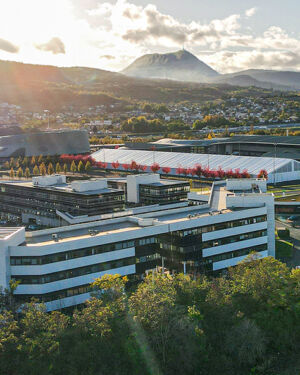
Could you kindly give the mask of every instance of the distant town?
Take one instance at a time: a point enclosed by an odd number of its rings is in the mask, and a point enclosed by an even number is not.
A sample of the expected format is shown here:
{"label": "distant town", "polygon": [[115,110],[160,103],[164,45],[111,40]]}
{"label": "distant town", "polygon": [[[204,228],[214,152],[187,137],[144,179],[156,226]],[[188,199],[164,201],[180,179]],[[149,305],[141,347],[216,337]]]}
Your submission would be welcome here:
{"label": "distant town", "polygon": [[[74,108],[70,108],[63,112],[56,113],[45,110],[37,112],[24,111],[22,107],[4,102],[0,103],[0,124],[2,133],[6,126],[17,124],[28,130],[37,130],[46,129],[48,125],[52,128],[70,127],[75,128],[87,128],[91,133],[108,134],[123,133],[123,124],[130,119],[144,117],[148,120],[157,119],[163,125],[158,129],[158,133],[162,131],[170,133],[178,131],[197,130],[220,128],[222,125],[231,128],[243,126],[276,124],[280,123],[291,124],[300,122],[300,103],[297,97],[290,97],[286,94],[281,97],[238,98],[232,97],[221,101],[209,102],[204,105],[186,103],[170,105],[154,105],[149,103],[138,105],[125,106],[118,103],[107,105],[100,105],[79,111]],[[141,126],[141,133],[145,132]]]}

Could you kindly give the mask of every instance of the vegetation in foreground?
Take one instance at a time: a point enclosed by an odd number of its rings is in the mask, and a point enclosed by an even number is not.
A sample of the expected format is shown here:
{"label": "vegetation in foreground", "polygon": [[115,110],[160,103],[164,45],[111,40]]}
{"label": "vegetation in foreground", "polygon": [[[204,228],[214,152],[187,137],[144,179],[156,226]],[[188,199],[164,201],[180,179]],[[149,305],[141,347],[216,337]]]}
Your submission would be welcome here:
{"label": "vegetation in foreground", "polygon": [[9,294],[2,293],[0,319],[0,363],[1,375],[43,374],[86,375],[138,374],[161,375],[176,374],[235,375],[247,374],[297,375],[300,369],[300,270],[290,270],[282,263],[270,257],[257,260],[253,253],[247,260],[228,272],[228,277],[208,278],[204,276],[193,278],[181,274],[174,276],[150,275],[135,288],[124,287],[128,279],[109,275],[95,281],[93,296],[83,308],[70,314],[59,312],[46,313],[43,306],[33,302],[26,305],[21,315],[16,313],[17,308]]}

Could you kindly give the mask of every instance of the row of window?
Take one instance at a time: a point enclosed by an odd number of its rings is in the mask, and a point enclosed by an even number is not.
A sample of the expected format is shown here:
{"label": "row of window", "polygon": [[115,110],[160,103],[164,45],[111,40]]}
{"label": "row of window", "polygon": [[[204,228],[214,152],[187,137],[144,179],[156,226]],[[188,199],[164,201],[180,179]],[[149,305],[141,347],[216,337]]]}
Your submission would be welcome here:
{"label": "row of window", "polygon": [[[43,302],[47,302],[51,301],[68,297],[76,296],[77,295],[86,293],[91,292],[93,288],[90,284],[85,284],[87,285],[82,285],[78,287],[71,288],[58,291],[36,296],[37,299]],[[160,254],[155,253],[157,254],[154,254],[138,258],[136,258],[136,263],[143,263],[148,262],[159,259],[161,258]],[[31,301],[29,300],[33,297],[30,295],[28,299],[24,296],[20,296],[20,300],[21,298],[24,302],[27,301]]]}
{"label": "row of window", "polygon": [[148,262],[162,258],[161,257],[161,255],[157,253],[153,254],[152,254],[144,256],[137,258],[136,259],[136,263],[143,263]]}
{"label": "row of window", "polygon": [[263,222],[267,221],[267,216],[265,215],[261,215],[263,216],[253,217],[225,222],[215,224],[203,227],[200,227],[182,231],[173,232],[172,234],[181,237],[191,236],[209,232],[215,231],[232,228],[247,225]]}
{"label": "row of window", "polygon": [[256,246],[255,248],[252,247],[238,250],[221,254],[216,255],[205,258],[205,259],[209,261],[216,262],[225,260],[242,256],[247,255],[252,252],[260,252],[266,250],[267,250],[268,246],[267,244],[263,244],[263,245]]}
{"label": "row of window", "polygon": [[186,193],[190,191],[190,186],[188,185],[186,186],[182,186],[167,188],[162,189],[158,188],[148,187],[140,186],[140,194],[148,195],[153,196],[167,196],[175,194],[184,193]]}
{"label": "row of window", "polygon": [[18,300],[23,303],[26,302],[30,302],[33,297],[37,299],[38,301],[43,302],[48,302],[56,300],[74,296],[90,292],[92,291],[92,288],[90,284],[86,284],[81,286],[62,290],[40,295],[17,295]]}
{"label": "row of window", "polygon": [[[17,256],[10,258],[10,264],[14,266],[25,265],[42,265],[57,262],[80,258],[83,257],[100,254],[108,252],[130,248],[135,246],[135,241],[125,241],[121,242],[102,245],[75,250],[72,250],[54,254],[42,256],[29,256],[25,257]],[[148,239],[144,239],[145,242]]]}
{"label": "row of window", "polygon": [[251,239],[259,237],[267,236],[267,230],[260,230],[262,231],[258,231],[247,233],[241,234],[233,236],[221,238],[222,239],[217,239],[205,242],[203,242],[203,248],[210,248],[212,247],[224,245],[237,242]]}
{"label": "row of window", "polygon": [[180,246],[176,244],[173,244],[165,242],[161,242],[160,244],[160,248],[164,250],[172,251],[182,253],[186,253],[199,251],[202,249],[202,245],[201,241],[193,245],[187,246]]}
{"label": "row of window", "polygon": [[74,269],[65,270],[44,275],[18,275],[12,276],[16,281],[20,281],[21,284],[43,284],[57,281],[72,278],[109,270],[126,266],[135,264],[135,257],[131,257],[122,259],[103,263],[91,265]]}
{"label": "row of window", "polygon": [[[86,284],[77,287],[66,289],[45,294],[36,296],[40,301],[47,302],[68,297],[74,296],[92,291],[92,288],[90,284]],[[237,251],[225,253],[209,257],[203,259],[205,263],[209,262],[210,263],[221,261],[247,255],[253,251],[257,252],[261,252],[267,250],[267,244],[263,244],[255,247],[254,249],[253,247],[237,250]],[[154,254],[148,256],[137,258],[136,261],[138,263],[142,263],[151,261],[156,260],[161,258],[160,254]],[[30,300],[32,296],[27,297],[23,296],[19,296],[23,301]],[[186,265],[194,266],[194,262],[186,262]]]}

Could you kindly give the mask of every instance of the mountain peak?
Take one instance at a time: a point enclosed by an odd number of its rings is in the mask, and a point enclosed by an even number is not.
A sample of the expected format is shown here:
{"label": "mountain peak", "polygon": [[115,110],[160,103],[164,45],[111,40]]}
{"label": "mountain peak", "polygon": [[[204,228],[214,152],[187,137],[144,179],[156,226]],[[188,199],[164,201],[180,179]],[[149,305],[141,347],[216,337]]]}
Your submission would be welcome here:
{"label": "mountain peak", "polygon": [[178,51],[169,53],[161,54],[156,53],[144,55],[138,58],[124,70],[121,72],[127,75],[131,76],[149,78],[156,78],[171,79],[185,81],[206,82],[209,78],[217,76],[217,72],[200,60],[195,55],[184,49]]}

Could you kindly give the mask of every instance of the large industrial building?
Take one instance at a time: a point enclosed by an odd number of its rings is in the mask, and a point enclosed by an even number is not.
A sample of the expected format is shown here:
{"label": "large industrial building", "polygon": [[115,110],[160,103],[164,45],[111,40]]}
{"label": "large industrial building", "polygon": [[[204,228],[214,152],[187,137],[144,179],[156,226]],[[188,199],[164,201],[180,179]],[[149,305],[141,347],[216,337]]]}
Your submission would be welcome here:
{"label": "large industrial building", "polygon": [[175,139],[165,138],[155,142],[144,143],[128,142],[125,143],[122,148],[126,149],[145,150],[152,150],[170,152],[194,153],[230,155],[249,156],[288,158],[298,160],[300,161],[300,136],[294,136],[244,135],[237,136],[222,138],[203,139],[187,140],[183,139],[179,140]]}
{"label": "large industrial building", "polygon": [[88,153],[90,150],[88,135],[87,130],[60,130],[58,131],[53,131],[33,133],[27,133],[15,135],[0,136],[0,159],[6,159],[11,157],[26,156],[50,155],[73,154],[81,154]]}
{"label": "large industrial building", "polygon": [[176,205],[162,206],[154,212],[138,213],[127,216],[33,232],[25,232],[24,228],[0,228],[0,286],[7,288],[11,279],[19,281],[15,294],[22,301],[28,300],[33,296],[45,302],[47,311],[82,304],[90,295],[90,284],[97,278],[105,274],[114,274],[127,275],[131,278],[138,279],[147,271],[161,267],[161,272],[165,270],[188,273],[204,273],[211,274],[235,265],[253,251],[257,252],[260,257],[275,256],[274,196],[266,194],[266,180],[247,179],[245,180],[231,180],[214,183],[208,202],[201,205],[191,206],[180,203]]}
{"label": "large industrial building", "polygon": [[200,165],[204,168],[208,168],[211,170],[217,170],[221,168],[225,171],[238,169],[242,172],[245,168],[252,177],[256,177],[263,168],[268,172],[268,183],[278,183],[282,182],[300,180],[300,162],[291,159],[267,157],[256,157],[227,155],[205,154],[195,154],[172,152],[148,151],[117,149],[103,149],[92,154],[93,158],[97,161],[108,162],[107,169],[114,169],[111,164],[118,161],[122,170],[122,164],[129,164],[133,161],[139,164],[147,167],[146,171],[150,172],[150,166],[157,162],[161,169],[156,173],[163,173],[162,168],[166,167],[171,168],[169,175],[176,175],[178,167],[187,168],[192,168],[196,165]]}

